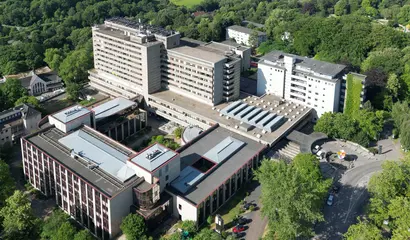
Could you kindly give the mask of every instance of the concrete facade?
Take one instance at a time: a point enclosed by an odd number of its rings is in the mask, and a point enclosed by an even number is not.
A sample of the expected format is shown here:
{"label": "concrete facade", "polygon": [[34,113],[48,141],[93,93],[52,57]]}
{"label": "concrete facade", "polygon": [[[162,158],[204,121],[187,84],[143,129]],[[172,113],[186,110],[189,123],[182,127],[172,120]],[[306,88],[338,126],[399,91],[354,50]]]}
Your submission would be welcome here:
{"label": "concrete facade", "polygon": [[298,103],[314,108],[317,114],[316,119],[326,112],[335,112],[339,111],[341,90],[341,86],[343,79],[345,66],[336,64],[327,63],[294,55],[282,53],[278,51],[274,51],[263,58],[258,64],[258,73],[257,94],[262,95],[267,93],[271,93],[283,99]]}
{"label": "concrete facade", "polygon": [[239,98],[240,86],[240,72],[247,70],[250,66],[250,49],[242,46],[232,46],[219,43],[199,43],[194,46],[192,41],[181,41],[179,32],[170,31],[120,18],[106,20],[103,25],[93,27],[93,39],[95,64],[94,69],[89,71],[90,85],[95,88],[112,96],[123,96],[130,99],[142,94],[147,100],[149,95],[163,89],[168,89],[185,95],[193,99],[212,106],[224,101],[231,101]]}
{"label": "concrete facade", "polygon": [[267,41],[267,36],[265,32],[257,31],[258,35],[256,41],[256,45],[252,46],[252,44],[250,40],[253,30],[248,28],[236,25],[233,26],[231,26],[226,29],[226,38],[229,39],[233,39],[238,43],[243,44],[247,46],[257,47],[263,42]]}
{"label": "concrete facade", "polygon": [[30,106],[25,104],[0,112],[0,146],[6,143],[18,142],[18,139],[22,136],[33,132],[38,129],[38,124],[41,119],[41,113],[36,110]]}

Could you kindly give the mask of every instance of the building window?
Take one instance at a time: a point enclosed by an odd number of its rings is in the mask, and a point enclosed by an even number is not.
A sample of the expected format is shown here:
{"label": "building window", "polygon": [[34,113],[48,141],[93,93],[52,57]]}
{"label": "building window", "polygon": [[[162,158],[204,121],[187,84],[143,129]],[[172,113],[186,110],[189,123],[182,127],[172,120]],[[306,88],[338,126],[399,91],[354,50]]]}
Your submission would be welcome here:
{"label": "building window", "polygon": [[169,170],[169,165],[166,165],[165,168],[165,172],[168,172]]}
{"label": "building window", "polygon": [[169,177],[170,176],[166,175],[165,180],[168,181]]}
{"label": "building window", "polygon": [[180,203],[178,206],[179,210],[182,210],[182,205]]}
{"label": "building window", "polygon": [[162,175],[162,169],[163,168],[159,169],[159,177],[163,176]]}

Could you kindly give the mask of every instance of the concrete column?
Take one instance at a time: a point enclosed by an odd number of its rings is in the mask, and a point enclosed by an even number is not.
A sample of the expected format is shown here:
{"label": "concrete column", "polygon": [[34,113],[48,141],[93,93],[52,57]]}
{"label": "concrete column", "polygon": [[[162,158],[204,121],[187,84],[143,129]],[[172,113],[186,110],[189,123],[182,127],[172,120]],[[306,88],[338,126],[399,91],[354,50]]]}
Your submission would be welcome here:
{"label": "concrete column", "polygon": [[79,205],[80,209],[80,215],[81,221],[84,225],[83,213],[82,215],[83,211],[82,196],[81,180],[79,177],[78,179],[77,182],[78,180],[79,191],[79,195],[80,207]]}

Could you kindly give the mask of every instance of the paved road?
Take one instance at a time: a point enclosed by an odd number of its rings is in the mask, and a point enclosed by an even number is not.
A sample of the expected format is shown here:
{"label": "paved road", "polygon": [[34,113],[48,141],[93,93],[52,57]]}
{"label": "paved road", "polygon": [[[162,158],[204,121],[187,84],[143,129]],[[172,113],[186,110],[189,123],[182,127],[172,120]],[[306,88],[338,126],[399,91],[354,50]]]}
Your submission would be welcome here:
{"label": "paved road", "polygon": [[342,239],[342,234],[345,233],[350,225],[356,223],[356,217],[364,213],[364,206],[368,198],[367,185],[371,175],[381,170],[382,161],[377,160],[352,169],[344,174],[340,180],[342,186],[339,192],[335,197],[335,201],[333,206],[325,206],[324,210],[325,222],[318,224],[315,229],[319,239]]}
{"label": "paved road", "polygon": [[257,204],[258,208],[255,211],[244,214],[243,216],[248,219],[252,219],[252,222],[248,224],[246,231],[245,239],[248,240],[255,240],[259,239],[263,235],[265,228],[267,224],[267,219],[262,217],[261,215],[260,208],[260,200],[259,200],[261,193],[261,187],[259,183],[255,181],[253,186],[254,190],[247,196],[245,200],[248,202],[252,202]]}

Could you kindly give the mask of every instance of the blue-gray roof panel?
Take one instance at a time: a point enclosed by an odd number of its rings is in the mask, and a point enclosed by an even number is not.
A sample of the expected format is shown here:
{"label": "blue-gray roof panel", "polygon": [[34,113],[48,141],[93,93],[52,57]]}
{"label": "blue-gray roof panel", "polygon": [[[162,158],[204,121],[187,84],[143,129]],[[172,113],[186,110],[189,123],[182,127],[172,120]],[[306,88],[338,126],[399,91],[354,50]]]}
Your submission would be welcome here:
{"label": "blue-gray roof panel", "polygon": [[219,164],[240,150],[245,143],[241,141],[231,137],[227,137],[206,153],[203,156]]}
{"label": "blue-gray roof panel", "polygon": [[173,187],[182,193],[186,193],[191,187],[195,185],[195,183],[199,181],[205,174],[194,168],[190,166],[185,167],[180,173],[179,177],[174,180],[171,184],[172,188]]}
{"label": "blue-gray roof panel", "polygon": [[69,108],[63,110],[57,113],[52,115],[53,117],[62,122],[65,123],[69,122],[77,118],[90,113],[90,111],[86,108],[79,105],[76,105]]}
{"label": "blue-gray roof panel", "polygon": [[104,103],[100,105],[95,107],[92,109],[95,113],[95,117],[97,121],[98,120],[113,115],[119,112],[129,108],[136,104],[135,102],[119,97]]}

